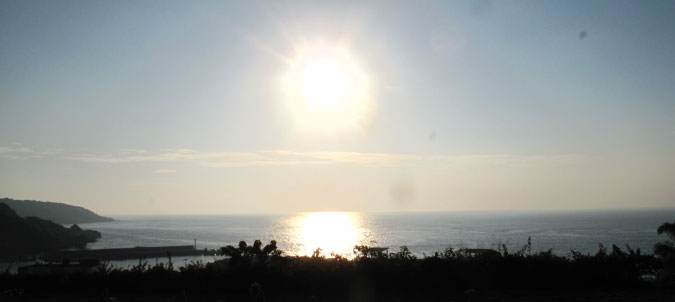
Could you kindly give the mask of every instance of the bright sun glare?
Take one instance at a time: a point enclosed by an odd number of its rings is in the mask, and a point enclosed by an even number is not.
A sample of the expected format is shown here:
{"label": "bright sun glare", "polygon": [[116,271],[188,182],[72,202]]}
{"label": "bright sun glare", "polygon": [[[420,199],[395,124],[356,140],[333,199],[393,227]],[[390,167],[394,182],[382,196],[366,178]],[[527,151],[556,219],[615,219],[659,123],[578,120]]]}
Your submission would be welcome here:
{"label": "bright sun glare", "polygon": [[353,213],[341,212],[312,212],[300,216],[296,222],[298,230],[296,233],[296,240],[302,244],[300,248],[299,255],[311,255],[318,248],[322,248],[322,254],[329,257],[333,254],[338,254],[350,258],[352,253],[353,247],[360,242],[359,223],[357,215]]}
{"label": "bright sun glare", "polygon": [[315,47],[306,47],[299,50],[295,59],[291,62],[283,82],[286,98],[298,124],[313,129],[333,129],[353,126],[357,126],[367,118],[372,106],[368,90],[368,78],[345,48],[318,46]]}
{"label": "bright sun glare", "polygon": [[326,109],[339,106],[342,102],[345,92],[348,87],[348,77],[340,61],[335,58],[329,57],[312,58],[306,62],[300,82],[300,87],[309,106],[318,109]]}

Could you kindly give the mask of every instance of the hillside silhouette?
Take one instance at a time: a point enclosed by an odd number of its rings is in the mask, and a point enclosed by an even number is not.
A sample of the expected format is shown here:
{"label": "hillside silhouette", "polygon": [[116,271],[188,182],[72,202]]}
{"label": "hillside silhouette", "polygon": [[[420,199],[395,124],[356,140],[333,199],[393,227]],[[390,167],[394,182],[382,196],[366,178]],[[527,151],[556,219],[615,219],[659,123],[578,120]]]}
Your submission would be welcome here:
{"label": "hillside silhouette", "polygon": [[87,243],[93,242],[102,237],[99,232],[90,230],[82,230],[76,223],[68,228],[54,222],[35,217],[22,218],[11,208],[6,204],[0,201],[0,259],[10,259],[18,257],[24,258],[29,255],[33,255],[44,252],[55,251],[71,248],[84,248]]}
{"label": "hillside silhouette", "polygon": [[11,208],[21,217],[37,217],[55,222],[61,224],[75,224],[101,222],[109,222],[114,220],[111,218],[101,216],[85,208],[62,203],[28,200],[16,200],[8,198],[2,198],[0,202],[7,204]]}

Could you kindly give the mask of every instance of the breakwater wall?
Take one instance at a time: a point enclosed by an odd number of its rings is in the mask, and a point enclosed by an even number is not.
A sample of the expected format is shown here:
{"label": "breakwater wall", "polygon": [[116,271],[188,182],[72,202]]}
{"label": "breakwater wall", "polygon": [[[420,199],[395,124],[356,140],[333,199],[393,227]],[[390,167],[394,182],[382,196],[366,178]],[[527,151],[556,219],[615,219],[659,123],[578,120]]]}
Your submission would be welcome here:
{"label": "breakwater wall", "polygon": [[91,259],[104,260],[120,260],[146,258],[167,257],[187,256],[214,255],[217,251],[208,249],[198,250],[191,245],[184,246],[170,246],[148,247],[121,248],[107,249],[75,250],[54,252],[43,256],[43,261],[61,261],[68,258],[71,261],[75,261]]}

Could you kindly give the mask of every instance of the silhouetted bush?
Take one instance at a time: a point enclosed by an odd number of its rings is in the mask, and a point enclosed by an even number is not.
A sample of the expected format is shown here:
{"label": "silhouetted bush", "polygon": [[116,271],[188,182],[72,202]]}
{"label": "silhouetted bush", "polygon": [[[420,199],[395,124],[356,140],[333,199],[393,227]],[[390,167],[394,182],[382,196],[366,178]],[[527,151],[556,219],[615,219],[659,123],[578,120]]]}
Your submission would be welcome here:
{"label": "silhouetted bush", "polygon": [[237,248],[231,245],[229,245],[220,249],[220,254],[230,258],[230,262],[234,263],[242,261],[247,262],[253,261],[264,262],[270,257],[275,258],[280,257],[283,251],[277,249],[277,244],[275,240],[270,241],[270,243],[263,247],[261,240],[255,240],[253,245],[249,246],[245,241],[240,241]]}
{"label": "silhouetted bush", "polygon": [[663,261],[663,269],[660,275],[660,279],[665,282],[671,283],[675,283],[675,223],[663,223],[657,230],[658,235],[667,234],[670,240],[657,243],[654,247],[654,254]]}
{"label": "silhouetted bush", "polygon": [[145,293],[183,295],[198,293],[202,295],[253,297],[258,300],[263,294],[268,296],[301,295],[329,296],[348,299],[353,296],[400,295],[416,295],[423,292],[433,296],[450,292],[464,293],[485,290],[554,290],[562,291],[607,288],[623,289],[649,287],[657,271],[663,268],[663,262],[651,255],[646,255],[627,246],[625,251],[614,245],[609,251],[601,244],[596,254],[584,254],[573,251],[566,257],[554,255],[551,251],[531,252],[531,241],[517,252],[509,252],[504,246],[497,250],[447,249],[419,259],[404,246],[396,252],[386,253],[384,249],[365,246],[355,246],[355,259],[347,259],[343,257],[327,258],[320,256],[320,250],[311,257],[283,256],[273,240],[263,248],[261,241],[257,240],[250,246],[243,241],[237,246],[225,246],[219,251],[228,258],[211,263],[192,262],[176,271],[172,265],[161,264],[150,267],[143,261],[128,269],[111,268],[105,263],[94,273],[63,276],[29,276],[4,274],[0,276],[0,290],[21,289],[30,294],[41,293],[106,292],[112,295]]}

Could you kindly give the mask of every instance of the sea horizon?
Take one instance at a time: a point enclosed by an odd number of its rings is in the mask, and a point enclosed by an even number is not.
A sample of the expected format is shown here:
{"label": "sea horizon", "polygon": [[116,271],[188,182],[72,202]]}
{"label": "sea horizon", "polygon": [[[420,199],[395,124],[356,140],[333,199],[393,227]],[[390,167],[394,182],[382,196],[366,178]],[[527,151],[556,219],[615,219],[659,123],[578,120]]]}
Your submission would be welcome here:
{"label": "sea horizon", "polygon": [[478,214],[482,213],[489,214],[553,214],[558,213],[563,214],[567,213],[590,212],[633,212],[648,211],[671,210],[675,211],[675,206],[656,206],[654,207],[632,207],[610,208],[570,208],[548,209],[498,209],[476,210],[375,210],[371,211],[365,210],[341,210],[337,209],[319,210],[308,210],[272,212],[250,212],[196,213],[114,213],[97,212],[102,216],[113,218],[120,217],[165,216],[262,216],[270,216],[289,215],[301,213],[330,212],[362,213],[365,214],[390,215],[409,214],[442,214],[463,213]]}
{"label": "sea horizon", "polygon": [[262,240],[264,244],[274,239],[288,255],[309,255],[319,247],[326,256],[333,254],[348,255],[355,245],[381,246],[390,248],[392,252],[405,245],[416,255],[422,256],[444,251],[448,248],[482,248],[499,249],[505,247],[512,251],[523,247],[531,237],[532,251],[544,251],[551,249],[554,254],[567,255],[573,250],[585,253],[595,253],[601,243],[608,249],[614,244],[623,249],[627,246],[651,254],[653,245],[663,239],[655,232],[658,225],[671,219],[675,214],[675,208],[657,209],[632,209],[531,212],[505,212],[485,211],[392,213],[336,212],[300,212],[293,214],[205,214],[175,215],[170,214],[146,215],[113,215],[115,221],[109,222],[80,224],[83,228],[99,230],[103,238],[87,245],[87,249],[174,245],[192,245],[197,238],[198,248],[217,249],[226,245],[235,245],[242,240],[251,243],[255,240]]}

